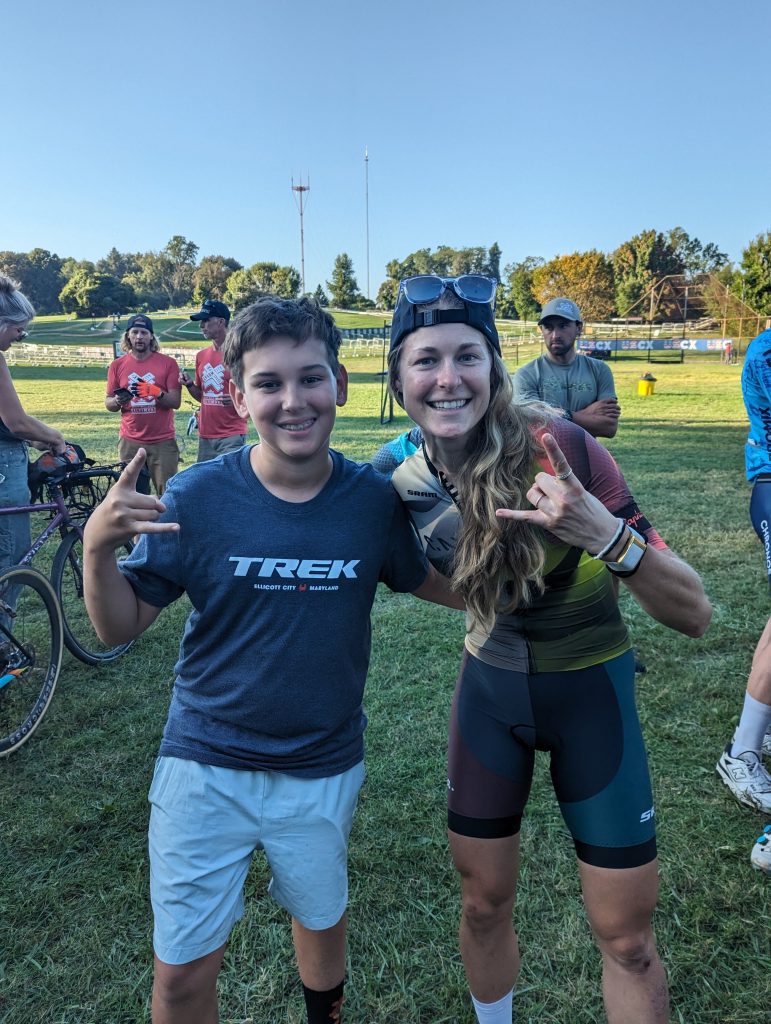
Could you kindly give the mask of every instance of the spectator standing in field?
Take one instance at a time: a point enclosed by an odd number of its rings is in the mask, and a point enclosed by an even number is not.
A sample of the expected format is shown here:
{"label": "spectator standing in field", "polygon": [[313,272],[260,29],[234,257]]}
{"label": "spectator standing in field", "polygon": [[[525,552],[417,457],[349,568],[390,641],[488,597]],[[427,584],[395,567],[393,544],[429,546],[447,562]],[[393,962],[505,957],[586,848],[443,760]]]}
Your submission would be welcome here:
{"label": "spectator standing in field", "polygon": [[[18,396],[4,355],[14,342],[21,341],[26,335],[26,329],[35,312],[32,305],[19,289],[19,285],[8,277],[0,276],[0,507],[20,506],[28,503],[30,498],[28,483],[28,445],[57,454],[64,452],[65,440],[60,432],[26,413]],[[29,514],[0,516],[0,572],[16,563],[30,547]]]}
{"label": "spectator standing in field", "polygon": [[159,344],[153,332],[153,321],[142,313],[129,318],[121,343],[125,355],[114,360],[108,368],[106,409],[121,415],[119,447],[119,459],[129,462],[141,447],[145,450],[147,467],[157,494],[162,495],[169,479],[178,469],[179,451],[175,436],[174,412],[181,405],[181,390],[178,365],[174,359],[159,352]]}
{"label": "spectator standing in field", "polygon": [[[731,742],[727,745],[717,764],[717,772],[739,803],[771,815],[771,776],[762,763],[762,752],[771,753],[771,619],[769,619],[755,650],[739,723]],[[742,393],[750,425],[745,451],[746,476],[752,487],[750,514],[752,524],[763,546],[766,572],[771,590],[771,330],[767,330],[754,339],[748,348],[742,371]]]}
{"label": "spectator standing in field", "polygon": [[580,308],[570,299],[561,297],[550,300],[543,309],[538,323],[547,352],[521,367],[513,375],[514,397],[517,402],[542,401],[562,409],[566,418],[575,422],[595,437],[613,438],[617,431],[620,410],[611,371],[605,362],[580,354],[575,348],[583,327]]}
{"label": "spectator standing in field", "polygon": [[[150,794],[150,880],[154,919],[155,976],[152,1003],[153,1024],[217,1024],[216,982],[231,929],[244,911],[243,885],[255,849],[264,849],[272,872],[270,893],[289,913],[309,1024],[340,1022],[346,959],[347,843],[363,771],[363,692],[370,651],[370,611],[379,581],[395,590],[457,606],[444,579],[429,565],[400,502],[384,477],[328,448],[337,408],[347,401],[347,375],[338,358],[341,335],[332,318],[314,300],[264,297],[235,316],[222,353],[233,378],[234,407],[254,423],[261,441],[191,468],[173,480],[162,502],[133,490],[141,452],[88,521],[84,545],[87,607],[101,637],[137,636],[153,622],[162,608],[187,592],[195,609],[186,625],[171,705]],[[131,557],[117,567],[114,545],[133,533],[144,534]],[[212,516],[226,526],[212,531]]]}
{"label": "spectator standing in field", "polygon": [[200,323],[201,333],[212,344],[196,354],[195,371],[193,379],[184,369],[180,374],[179,383],[185,386],[193,399],[201,403],[198,424],[199,441],[197,462],[204,462],[224,453],[240,448],[245,443],[248,426],[248,420],[240,416],[234,407],[229,390],[230,374],[222,359],[222,349],[231,314],[228,306],[219,301],[208,299],[203,302],[201,310],[189,318]]}
{"label": "spectator standing in field", "polygon": [[422,429],[424,443],[393,472],[392,483],[407,508],[430,562],[448,575],[467,608],[467,633],[450,723],[448,781],[448,823],[451,853],[462,884],[461,952],[479,1024],[511,1024],[513,988],[519,969],[519,949],[512,921],[520,859],[519,831],[531,787],[536,751],[549,751],[553,786],[576,849],[585,908],[603,961],[603,996],[609,1024],[663,1024],[668,1018],[667,983],[651,927],[658,891],[655,815],[645,751],[634,700],[634,658],[617,602],[617,582],[623,582],[644,612],[690,637],[703,634],[711,612],[698,575],[671,552],[637,506],[611,454],[588,433],[545,405],[515,403],[494,320],[495,280],[472,274],[450,279],[422,275],[402,281],[391,327],[388,382],[397,401]]}

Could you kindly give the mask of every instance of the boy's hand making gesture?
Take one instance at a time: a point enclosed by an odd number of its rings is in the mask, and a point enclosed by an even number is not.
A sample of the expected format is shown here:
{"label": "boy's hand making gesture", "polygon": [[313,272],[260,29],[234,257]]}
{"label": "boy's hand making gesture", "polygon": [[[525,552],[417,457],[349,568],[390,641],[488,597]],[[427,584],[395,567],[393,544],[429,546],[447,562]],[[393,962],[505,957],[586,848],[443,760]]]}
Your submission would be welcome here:
{"label": "boy's hand making gesture", "polygon": [[119,479],[110,489],[105,499],[89,518],[85,531],[86,542],[93,548],[115,549],[137,534],[179,531],[179,523],[156,521],[167,508],[159,498],[137,492],[136,485],[140,471],[145,461],[145,450],[140,448],[125,468]]}

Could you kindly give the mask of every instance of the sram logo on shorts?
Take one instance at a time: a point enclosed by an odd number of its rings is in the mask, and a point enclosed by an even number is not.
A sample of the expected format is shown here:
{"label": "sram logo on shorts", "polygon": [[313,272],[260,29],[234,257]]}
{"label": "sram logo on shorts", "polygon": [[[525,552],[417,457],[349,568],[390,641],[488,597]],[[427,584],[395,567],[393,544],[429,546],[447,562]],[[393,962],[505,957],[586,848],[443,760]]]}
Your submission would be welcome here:
{"label": "sram logo on shorts", "polygon": [[654,807],[653,807],[643,812],[640,817],[640,823],[644,823],[653,819],[655,815]]}
{"label": "sram logo on shorts", "polygon": [[347,561],[339,560],[304,559],[267,557],[230,556],[229,561],[236,563],[234,577],[244,577],[251,573],[262,578],[269,578],[275,576],[286,579],[337,579],[341,577],[357,579],[355,568],[361,560],[355,559]]}

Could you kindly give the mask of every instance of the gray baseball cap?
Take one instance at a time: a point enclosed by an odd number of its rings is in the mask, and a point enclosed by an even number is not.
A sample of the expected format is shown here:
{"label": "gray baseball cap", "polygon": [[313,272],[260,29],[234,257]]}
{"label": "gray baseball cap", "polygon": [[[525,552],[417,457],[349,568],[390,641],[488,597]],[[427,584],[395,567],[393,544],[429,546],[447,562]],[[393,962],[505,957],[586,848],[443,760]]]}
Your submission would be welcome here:
{"label": "gray baseball cap", "polygon": [[547,318],[551,316],[558,316],[571,321],[583,323],[582,318],[579,308],[576,303],[569,299],[562,297],[551,299],[543,308],[538,323],[539,325]]}

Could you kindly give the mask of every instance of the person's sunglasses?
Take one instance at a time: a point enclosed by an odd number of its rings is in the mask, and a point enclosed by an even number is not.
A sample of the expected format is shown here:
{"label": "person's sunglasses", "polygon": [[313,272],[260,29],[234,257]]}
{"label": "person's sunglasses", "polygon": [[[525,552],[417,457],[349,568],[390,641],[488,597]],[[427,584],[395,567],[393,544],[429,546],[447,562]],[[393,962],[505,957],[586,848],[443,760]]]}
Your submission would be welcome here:
{"label": "person's sunglasses", "polygon": [[481,274],[466,274],[456,277],[442,277],[434,275],[419,275],[404,279],[400,283],[400,291],[411,304],[417,305],[436,301],[447,288],[451,287],[458,297],[467,302],[495,305],[497,280]]}

